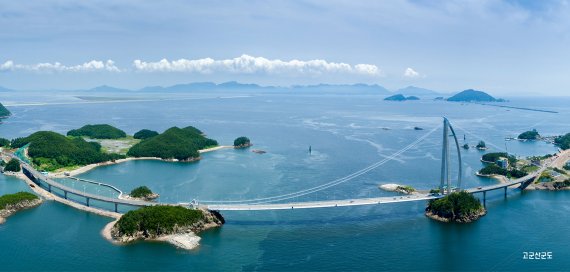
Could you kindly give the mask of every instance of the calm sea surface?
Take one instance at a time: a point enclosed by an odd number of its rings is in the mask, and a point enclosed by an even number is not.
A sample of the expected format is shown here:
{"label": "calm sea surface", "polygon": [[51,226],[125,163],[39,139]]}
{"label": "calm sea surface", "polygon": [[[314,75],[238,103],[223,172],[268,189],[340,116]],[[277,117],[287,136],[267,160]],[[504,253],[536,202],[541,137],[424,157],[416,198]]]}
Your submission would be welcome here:
{"label": "calm sea surface", "polygon": [[[367,174],[325,190],[288,201],[302,201],[395,195],[378,189],[378,185],[386,183],[404,184],[427,190],[437,186],[439,178],[442,115],[450,119],[463,143],[474,145],[480,140],[485,140],[491,151],[508,151],[519,156],[537,155],[556,152],[556,147],[542,142],[530,143],[503,140],[535,127],[542,135],[556,135],[570,132],[569,98],[513,98],[506,104],[559,111],[554,114],[476,105],[426,100],[414,102],[384,102],[382,96],[359,94],[289,94],[285,92],[243,94],[229,93],[200,93],[172,96],[156,94],[135,96],[139,101],[105,102],[85,104],[69,93],[50,94],[29,92],[20,94],[0,93],[0,100],[15,114],[0,125],[0,136],[8,138],[25,136],[38,130],[51,130],[63,133],[86,124],[109,123],[131,134],[143,128],[162,131],[172,126],[195,126],[222,144],[231,144],[236,137],[244,135],[251,139],[255,148],[268,151],[261,155],[245,150],[222,150],[204,154],[202,161],[191,163],[174,163],[155,161],[134,161],[99,168],[81,175],[82,178],[109,183],[126,192],[143,184],[161,195],[160,202],[219,201],[252,199],[281,195],[317,186],[348,175],[386,158],[437,127],[424,141]],[[101,270],[278,271],[474,270],[570,270],[569,232],[570,192],[528,192],[510,191],[506,200],[501,191],[487,194],[488,215],[469,225],[444,224],[428,220],[422,213],[426,203],[421,202],[327,209],[250,212],[224,212],[227,222],[222,228],[201,233],[201,247],[192,251],[181,251],[167,244],[142,242],[126,246],[116,246],[106,241],[99,232],[110,219],[80,211],[57,203],[47,202],[35,209],[23,211],[9,218],[0,228],[0,270]],[[471,149],[463,153],[464,185],[470,187],[493,184],[493,180],[477,178],[473,173],[481,167],[479,151]],[[0,175],[0,195],[29,189],[20,180]],[[523,260],[523,251],[551,251],[553,260]],[[117,195],[111,191],[76,182],[76,188],[109,196]]]}

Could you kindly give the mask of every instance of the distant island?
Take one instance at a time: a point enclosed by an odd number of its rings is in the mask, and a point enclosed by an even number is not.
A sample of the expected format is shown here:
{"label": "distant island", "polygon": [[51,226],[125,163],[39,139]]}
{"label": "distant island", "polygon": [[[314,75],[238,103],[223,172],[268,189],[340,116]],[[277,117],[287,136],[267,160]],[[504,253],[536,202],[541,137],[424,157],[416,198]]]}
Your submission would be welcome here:
{"label": "distant island", "polygon": [[429,201],[425,211],[425,215],[432,219],[443,222],[450,222],[467,223],[475,221],[486,214],[486,210],[481,204],[479,200],[467,192],[463,191],[459,192],[453,192],[441,198]]}
{"label": "distant island", "polygon": [[138,139],[142,140],[146,139],[159,135],[159,133],[158,132],[147,129],[142,129],[134,134],[133,137],[134,139]]}
{"label": "distant island", "polygon": [[383,100],[388,101],[400,101],[415,100],[419,100],[419,98],[415,96],[411,96],[405,97],[405,96],[401,94],[397,94],[395,95],[384,98],[386,99]]}
{"label": "distant island", "polygon": [[418,95],[422,96],[431,95],[436,95],[439,93],[437,92],[432,90],[414,86],[407,86],[407,87],[399,89],[396,91],[394,92],[396,93],[408,96],[413,95]]}
{"label": "distant island", "polygon": [[482,91],[472,90],[474,89],[469,89],[461,92],[447,99],[447,101],[460,102],[503,102],[506,100],[502,99],[497,99],[490,95]]}
{"label": "distant island", "polygon": [[155,199],[159,197],[159,194],[154,193],[146,186],[140,186],[132,190],[128,196],[128,198],[138,200],[150,201]]}
{"label": "distant island", "polygon": [[11,112],[6,108],[4,106],[1,102],[0,104],[0,118],[5,118],[11,115]]}

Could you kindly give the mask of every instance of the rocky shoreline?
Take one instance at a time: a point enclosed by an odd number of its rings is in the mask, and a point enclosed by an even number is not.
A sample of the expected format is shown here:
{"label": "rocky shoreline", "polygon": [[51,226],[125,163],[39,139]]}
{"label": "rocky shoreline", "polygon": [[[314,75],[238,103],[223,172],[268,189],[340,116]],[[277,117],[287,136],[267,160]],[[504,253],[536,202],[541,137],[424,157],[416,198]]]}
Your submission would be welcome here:
{"label": "rocky shoreline", "polygon": [[115,244],[122,245],[128,244],[137,241],[156,241],[167,242],[179,248],[187,250],[191,250],[199,246],[200,238],[196,234],[206,230],[222,226],[226,222],[219,212],[205,209],[200,209],[204,215],[203,219],[191,225],[179,227],[180,226],[175,226],[171,232],[159,235],[154,235],[150,233],[142,231],[138,231],[133,235],[124,235],[120,233],[117,223],[120,219],[114,221],[110,223],[103,229],[102,234],[103,236]]}
{"label": "rocky shoreline", "polygon": [[24,200],[19,202],[15,204],[11,204],[7,205],[4,209],[0,210],[0,224],[4,223],[6,220],[6,218],[21,210],[27,209],[35,207],[39,205],[43,202],[42,199],[38,198],[37,199],[31,200]]}

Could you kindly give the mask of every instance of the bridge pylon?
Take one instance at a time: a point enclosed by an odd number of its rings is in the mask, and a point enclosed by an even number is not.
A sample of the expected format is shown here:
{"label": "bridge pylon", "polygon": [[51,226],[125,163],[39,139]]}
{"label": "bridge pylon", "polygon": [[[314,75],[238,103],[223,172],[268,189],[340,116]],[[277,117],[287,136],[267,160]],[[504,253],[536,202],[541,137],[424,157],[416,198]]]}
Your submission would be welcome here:
{"label": "bridge pylon", "polygon": [[458,160],[458,168],[457,189],[460,190],[461,189],[462,169],[462,165],[461,154],[458,140],[455,132],[449,121],[446,117],[443,117],[443,132],[442,155],[441,173],[440,186],[440,193],[445,194],[450,194],[453,190],[452,184],[450,176],[449,149],[449,137],[452,136],[454,140],[457,152]]}

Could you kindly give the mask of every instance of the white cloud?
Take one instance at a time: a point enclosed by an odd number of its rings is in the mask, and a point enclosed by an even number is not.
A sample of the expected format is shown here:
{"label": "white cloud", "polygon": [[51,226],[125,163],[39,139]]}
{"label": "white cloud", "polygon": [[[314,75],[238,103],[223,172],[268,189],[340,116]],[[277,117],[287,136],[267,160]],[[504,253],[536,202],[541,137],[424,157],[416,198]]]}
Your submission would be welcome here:
{"label": "white cloud", "polygon": [[69,66],[64,65],[59,62],[49,63],[25,64],[17,64],[10,60],[0,65],[0,71],[22,71],[45,72],[85,72],[100,71],[119,72],[121,71],[115,64],[113,60],[107,60],[106,62],[94,60],[77,65]]}
{"label": "white cloud", "polygon": [[200,73],[207,74],[217,72],[222,72],[244,74],[266,73],[269,74],[307,74],[344,73],[377,76],[382,75],[381,71],[376,65],[368,64],[359,64],[353,65],[342,63],[329,62],[325,60],[312,60],[304,61],[295,59],[288,61],[284,61],[277,59],[272,60],[261,57],[255,57],[247,55],[243,55],[239,57],[231,59],[215,60],[211,58],[195,59],[194,60],[182,59],[170,61],[165,58],[157,62],[147,62],[140,60],[133,61],[134,70],[148,72],[181,72]]}
{"label": "white cloud", "polygon": [[407,78],[417,78],[422,77],[422,75],[413,69],[408,67],[404,72],[403,76]]}

